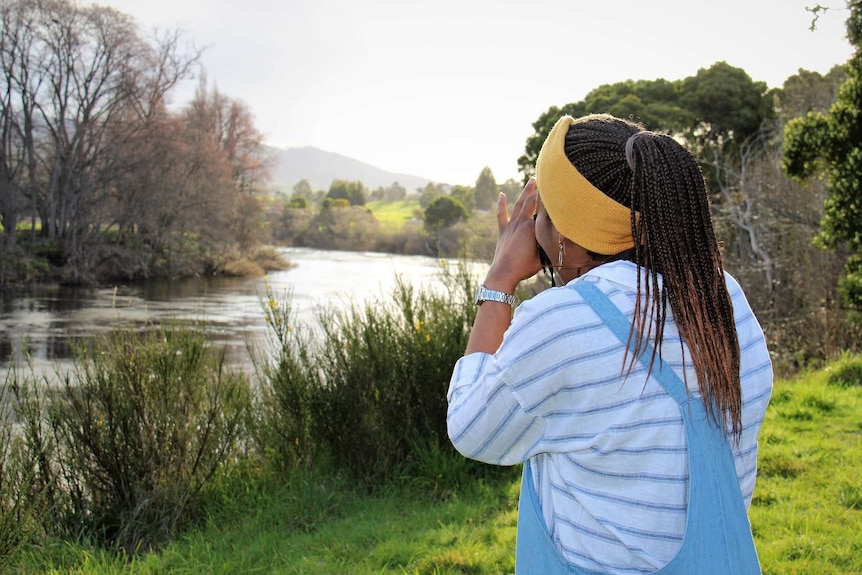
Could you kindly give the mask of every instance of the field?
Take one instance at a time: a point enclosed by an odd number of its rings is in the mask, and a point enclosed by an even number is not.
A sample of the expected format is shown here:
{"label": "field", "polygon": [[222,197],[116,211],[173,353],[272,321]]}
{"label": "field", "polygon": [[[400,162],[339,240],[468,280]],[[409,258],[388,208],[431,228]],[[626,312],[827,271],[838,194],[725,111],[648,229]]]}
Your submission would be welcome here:
{"label": "field", "polygon": [[406,223],[413,219],[416,211],[421,209],[417,199],[410,200],[390,201],[377,200],[368,202],[365,206],[370,210],[385,229],[399,229]]}

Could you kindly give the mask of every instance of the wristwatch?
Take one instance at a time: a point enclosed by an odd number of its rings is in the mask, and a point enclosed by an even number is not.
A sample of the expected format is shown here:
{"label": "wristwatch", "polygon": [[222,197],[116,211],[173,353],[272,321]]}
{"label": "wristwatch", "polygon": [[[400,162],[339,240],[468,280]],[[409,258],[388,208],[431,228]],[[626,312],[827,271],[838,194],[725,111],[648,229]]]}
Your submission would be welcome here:
{"label": "wristwatch", "polygon": [[493,301],[501,303],[505,303],[513,307],[515,306],[515,296],[501,291],[494,290],[487,288],[481,284],[476,293],[475,300],[475,304],[480,305],[486,301]]}

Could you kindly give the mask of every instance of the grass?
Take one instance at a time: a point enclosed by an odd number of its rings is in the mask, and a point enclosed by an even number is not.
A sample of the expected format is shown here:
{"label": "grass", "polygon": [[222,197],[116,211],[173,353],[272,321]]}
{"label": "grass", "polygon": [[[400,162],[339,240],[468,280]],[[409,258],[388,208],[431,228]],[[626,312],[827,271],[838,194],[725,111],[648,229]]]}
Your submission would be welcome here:
{"label": "grass", "polygon": [[[24,573],[99,575],[113,573],[146,575],[160,573],[193,574],[263,573],[270,574],[485,574],[512,573],[519,480],[516,468],[495,477],[476,480],[442,492],[408,478],[380,488],[374,495],[345,488],[344,481],[327,475],[298,474],[287,484],[256,476],[239,476],[220,482],[220,503],[214,507],[205,525],[156,552],[128,561],[81,544],[61,543],[31,551],[25,558]],[[791,380],[777,381],[761,436],[760,471],[750,516],[764,573],[811,575],[862,573],[862,356],[846,356],[819,371],[806,373]]]}
{"label": "grass", "polygon": [[824,370],[803,375],[791,381],[777,382],[760,438],[759,475],[750,516],[765,574],[835,574],[862,573],[862,377],[862,358],[849,356],[831,364]]}
{"label": "grass", "polygon": [[366,205],[385,229],[400,229],[403,224],[413,219],[416,210],[420,209],[418,200],[414,199],[410,200],[388,201],[379,200],[369,201]]}

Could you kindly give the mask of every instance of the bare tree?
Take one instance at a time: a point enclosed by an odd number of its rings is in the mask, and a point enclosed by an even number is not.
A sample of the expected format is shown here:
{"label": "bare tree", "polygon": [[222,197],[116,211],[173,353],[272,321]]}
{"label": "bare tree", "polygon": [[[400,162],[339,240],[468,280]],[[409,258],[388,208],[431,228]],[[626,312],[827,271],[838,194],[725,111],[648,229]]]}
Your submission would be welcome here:
{"label": "bare tree", "polygon": [[111,200],[115,195],[115,180],[121,169],[111,154],[122,141],[133,139],[157,110],[162,110],[166,93],[188,74],[201,54],[181,52],[179,32],[157,33],[152,41],[145,41],[130,17],[114,9],[98,6],[79,6],[67,0],[1,0],[0,13],[3,23],[3,39],[0,43],[1,135],[0,180],[3,186],[0,204],[8,244],[24,207],[29,208],[34,219],[38,216],[43,236],[60,242],[73,282],[90,265],[88,243],[97,240],[114,218]]}

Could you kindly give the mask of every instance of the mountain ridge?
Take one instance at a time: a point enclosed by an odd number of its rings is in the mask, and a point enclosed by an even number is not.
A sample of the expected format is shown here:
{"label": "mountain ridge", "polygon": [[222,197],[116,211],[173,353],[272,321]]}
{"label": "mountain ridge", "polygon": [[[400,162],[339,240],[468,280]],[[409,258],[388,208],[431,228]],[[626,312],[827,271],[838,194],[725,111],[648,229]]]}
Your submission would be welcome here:
{"label": "mountain ridge", "polygon": [[345,155],[309,146],[280,148],[272,146],[266,146],[275,161],[271,171],[272,177],[271,187],[276,190],[291,195],[294,185],[303,179],[307,179],[315,190],[328,190],[333,180],[361,181],[369,191],[382,187],[387,187],[397,182],[411,194],[428,185],[432,180],[419,176],[389,171]]}

